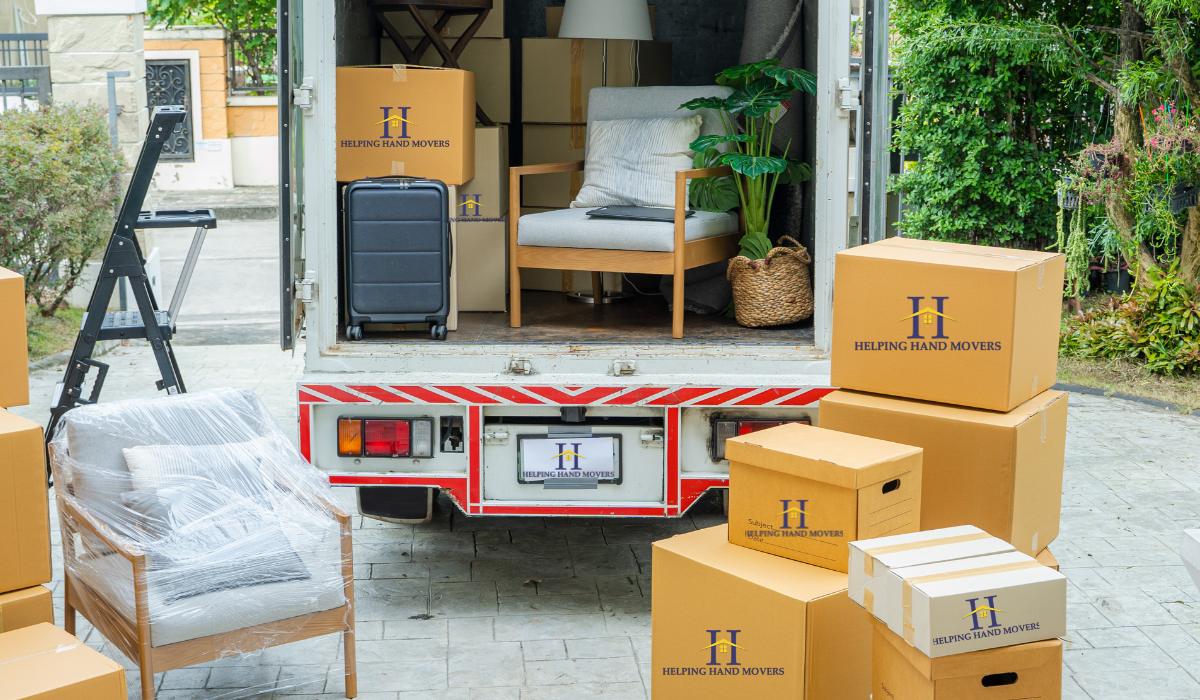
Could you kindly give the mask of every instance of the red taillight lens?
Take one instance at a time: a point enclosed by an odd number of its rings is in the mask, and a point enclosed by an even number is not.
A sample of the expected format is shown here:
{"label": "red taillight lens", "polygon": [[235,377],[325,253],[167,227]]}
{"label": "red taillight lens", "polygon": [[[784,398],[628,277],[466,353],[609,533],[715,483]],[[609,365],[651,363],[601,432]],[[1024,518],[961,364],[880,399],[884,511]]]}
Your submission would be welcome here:
{"label": "red taillight lens", "polygon": [[738,435],[743,435],[778,426],[783,425],[786,421],[738,421]]}
{"label": "red taillight lens", "polygon": [[365,455],[372,457],[405,457],[410,455],[411,434],[410,421],[406,420],[365,420]]}
{"label": "red taillight lens", "polygon": [[725,443],[728,438],[752,433],[786,424],[797,423],[811,425],[811,421],[807,419],[794,420],[717,420],[713,422],[711,449],[713,459],[719,461],[725,459]]}

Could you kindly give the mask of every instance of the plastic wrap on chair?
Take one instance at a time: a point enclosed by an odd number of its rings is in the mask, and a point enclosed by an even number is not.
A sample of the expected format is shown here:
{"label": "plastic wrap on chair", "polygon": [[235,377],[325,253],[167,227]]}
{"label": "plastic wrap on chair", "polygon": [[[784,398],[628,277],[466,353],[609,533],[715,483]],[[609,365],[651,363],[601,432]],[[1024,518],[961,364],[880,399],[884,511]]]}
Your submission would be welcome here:
{"label": "plastic wrap on chair", "polygon": [[136,660],[139,648],[178,645],[172,657],[190,663],[261,650],[288,641],[348,628],[348,590],[352,577],[349,518],[332,500],[328,479],[301,456],[252,391],[225,389],[175,396],[83,406],[67,412],[51,446],[70,598],[78,609],[117,646]]}

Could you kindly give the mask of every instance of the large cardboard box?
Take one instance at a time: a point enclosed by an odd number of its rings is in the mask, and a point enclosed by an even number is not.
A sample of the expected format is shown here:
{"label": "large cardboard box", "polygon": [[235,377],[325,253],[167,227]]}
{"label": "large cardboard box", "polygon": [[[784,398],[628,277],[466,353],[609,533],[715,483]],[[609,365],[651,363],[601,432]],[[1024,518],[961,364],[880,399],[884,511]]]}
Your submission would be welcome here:
{"label": "large cardboard box", "polygon": [[[587,124],[563,125],[538,124],[522,124],[523,165],[532,165],[576,161],[583,161]],[[521,207],[560,209],[569,207],[582,185],[583,170],[573,172],[529,175],[521,178]]]}
{"label": "large cardboard box", "polygon": [[503,221],[472,221],[468,219],[458,221],[458,267],[460,272],[457,283],[458,291],[458,311],[463,312],[504,312],[507,307],[507,223]]}
{"label": "large cardboard box", "polygon": [[25,312],[25,293],[23,276],[0,267],[0,407],[11,407],[29,404],[29,392],[26,317]]}
{"label": "large cardboard box", "polygon": [[863,700],[869,692],[870,627],[867,618],[845,595],[847,575],[729,544],[726,526],[718,526],[658,541],[653,545],[652,696],[657,700],[709,698],[786,698],[800,700]]}
{"label": "large cardboard box", "polygon": [[0,699],[9,700],[127,700],[127,688],[124,667],[87,646],[82,641],[49,623],[40,624],[0,634]]}
{"label": "large cardboard box", "polygon": [[0,410],[0,593],[36,586],[51,581],[49,516],[44,449],[41,426],[6,410]]}
{"label": "large cardboard box", "polygon": [[907,644],[899,637],[873,619],[872,666],[872,693],[874,698],[890,700],[1008,700],[1019,699],[1060,700],[1062,696],[1062,641],[1055,639],[931,659]]}
{"label": "large cardboard box", "polygon": [[1009,543],[1031,557],[1055,539],[1059,531],[1067,417],[1068,393],[1045,391],[1008,412],[1003,413],[841,390],[825,396],[820,402],[820,425],[829,429],[914,445],[923,449],[921,511],[921,529],[928,530],[972,524]]}
{"label": "large cardboard box", "polygon": [[904,568],[893,568],[888,575],[890,619],[899,611],[903,639],[929,657],[938,657],[1055,638],[1066,634],[1066,607],[1067,585],[1065,576],[1024,555],[1024,561],[1010,561],[1012,553]]}
{"label": "large cardboard box", "polygon": [[670,42],[614,40],[607,41],[608,61],[605,73],[604,40],[592,39],[526,38],[521,40],[522,60],[522,121],[529,123],[586,124],[589,91],[600,86],[618,87],[671,85],[671,46]]}
{"label": "large cardboard box", "polygon": [[[476,99],[479,105],[493,122],[506,124],[511,122],[511,44],[509,39],[475,38],[467,45],[458,60],[459,68],[476,73]],[[392,40],[386,36],[380,38],[380,62],[385,63],[405,63],[404,58]],[[441,55],[431,46],[420,59],[421,65],[434,66],[443,66],[443,60]],[[409,40],[412,47],[416,40]]]}
{"label": "large cardboard box", "polygon": [[475,141],[475,175],[471,180],[457,188],[456,217],[465,220],[486,219],[494,221],[505,217],[509,210],[508,126],[498,125],[493,127],[477,126]]}
{"label": "large cardboard box", "polygon": [[868,392],[1008,412],[1055,384],[1065,256],[1058,254],[899,238],[892,238],[840,252],[836,255],[831,381],[834,386]]}
{"label": "large cardboard box", "polygon": [[8,632],[44,622],[54,624],[52,595],[50,590],[42,585],[0,594],[0,633]]}
{"label": "large cardboard box", "polygon": [[726,451],[729,465],[729,526],[731,543],[846,573],[849,542],[891,534],[916,532],[920,525],[922,456],[920,448],[799,424],[787,424],[727,440]]}
{"label": "large cardboard box", "polygon": [[[561,24],[564,7],[560,6],[548,6],[546,9],[546,36],[554,38],[558,37]],[[656,30],[656,5],[648,5],[652,36]]]}
{"label": "large cardboard box", "polygon": [[1013,547],[1005,541],[992,537],[977,527],[966,525],[958,527],[890,536],[850,543],[849,572],[849,597],[879,618],[890,604],[886,582],[888,573],[894,569],[1015,551]]}
{"label": "large cardboard box", "polygon": [[337,180],[344,182],[371,177],[398,175],[437,179],[449,185],[459,185],[474,178],[475,152],[475,74],[464,70],[399,65],[337,67]]}
{"label": "large cardboard box", "polygon": [[[504,37],[505,0],[493,0],[493,7],[475,34],[473,41],[481,37],[493,38]],[[385,12],[384,17],[392,22],[397,31],[403,36],[422,36],[423,32],[408,10]],[[440,34],[444,38],[456,38],[461,36],[476,18],[474,15],[466,16],[452,16]],[[430,25],[434,25],[442,15],[441,11],[433,10],[425,10],[421,12]],[[453,47],[453,42],[446,42],[449,46]]]}

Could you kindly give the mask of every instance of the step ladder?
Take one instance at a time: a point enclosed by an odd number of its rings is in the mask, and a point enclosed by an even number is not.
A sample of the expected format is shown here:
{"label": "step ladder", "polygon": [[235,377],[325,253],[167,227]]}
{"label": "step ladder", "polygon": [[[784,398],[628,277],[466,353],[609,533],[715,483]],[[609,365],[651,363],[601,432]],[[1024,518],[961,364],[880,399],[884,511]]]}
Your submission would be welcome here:
{"label": "step ladder", "polygon": [[[52,439],[63,414],[74,407],[98,402],[109,366],[92,358],[96,343],[103,340],[147,339],[152,347],[161,377],[155,385],[170,395],[187,392],[170,341],[175,334],[178,315],[208,230],[216,228],[217,222],[213,210],[142,211],[142,207],[162,151],[169,138],[182,126],[187,110],[180,106],[161,106],[155,108],[146,137],[104,255],[102,265],[62,382],[58,382],[51,404],[51,417],[45,433],[46,442]],[[134,233],[136,229],[181,228],[195,227],[193,239],[169,308],[160,310],[145,269],[145,258]],[[127,279],[138,310],[111,312],[107,310],[118,284],[124,284]],[[97,370],[88,398],[82,396],[87,375],[93,367]],[[155,319],[148,325],[143,319]]]}

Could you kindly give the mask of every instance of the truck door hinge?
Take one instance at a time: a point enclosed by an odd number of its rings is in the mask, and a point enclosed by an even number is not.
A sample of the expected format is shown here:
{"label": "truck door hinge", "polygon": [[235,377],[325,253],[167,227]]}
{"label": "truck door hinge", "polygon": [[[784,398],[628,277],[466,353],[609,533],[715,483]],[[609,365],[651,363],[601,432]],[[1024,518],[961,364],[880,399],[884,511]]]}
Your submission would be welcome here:
{"label": "truck door hinge", "polygon": [[851,85],[851,79],[847,77],[838,79],[838,89],[840,97],[839,107],[843,112],[838,116],[847,117],[849,112],[858,109],[859,105],[859,97],[858,93]]}
{"label": "truck door hinge", "polygon": [[308,110],[312,110],[313,104],[314,91],[313,84],[313,78],[309,77],[305,77],[303,83],[299,86],[292,89],[292,102],[293,106]]}
{"label": "truck door hinge", "polygon": [[631,360],[615,360],[613,364],[613,376],[628,376],[636,374],[636,362]]}
{"label": "truck door hinge", "polygon": [[529,375],[533,374],[533,369],[532,362],[527,359],[516,359],[514,358],[509,361],[506,371],[511,374],[524,375]]}
{"label": "truck door hinge", "polygon": [[305,277],[296,281],[294,293],[297,300],[307,303],[314,302],[317,292],[317,281],[312,275],[312,271],[308,271]]}
{"label": "truck door hinge", "polygon": [[498,427],[486,427],[484,433],[484,440],[486,444],[503,445],[508,443],[509,437],[508,431]]}

